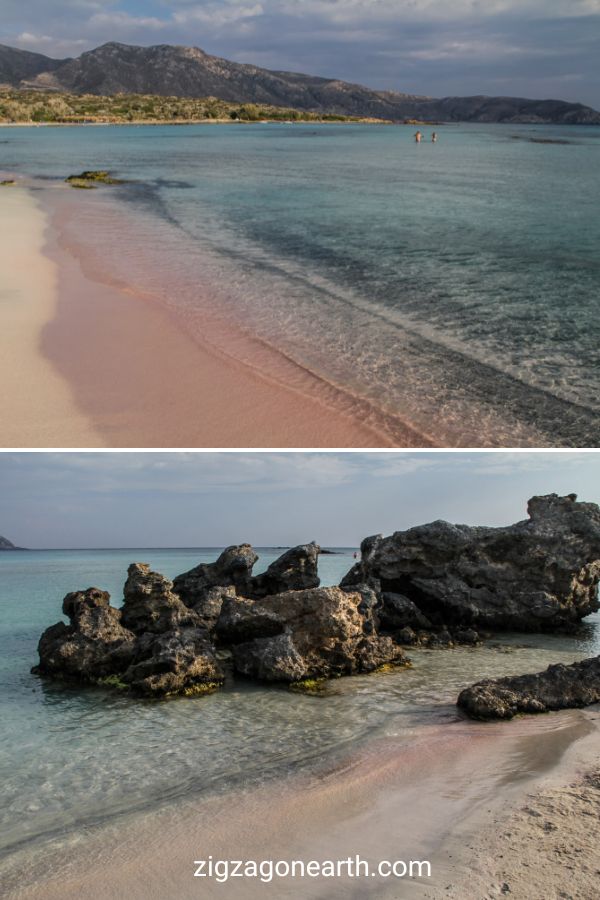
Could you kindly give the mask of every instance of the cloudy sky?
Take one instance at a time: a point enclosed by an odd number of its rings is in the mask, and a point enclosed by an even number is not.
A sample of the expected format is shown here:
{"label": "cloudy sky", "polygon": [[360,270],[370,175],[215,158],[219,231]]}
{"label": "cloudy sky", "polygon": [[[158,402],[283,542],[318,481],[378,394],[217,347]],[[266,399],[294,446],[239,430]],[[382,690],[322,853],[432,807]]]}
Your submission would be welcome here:
{"label": "cloudy sky", "polygon": [[140,44],[177,43],[198,45],[210,53],[269,67],[332,76],[380,88],[439,96],[483,93],[578,100],[600,107],[600,0],[108,0],[2,0],[0,42],[57,56],[74,55],[110,40]]}
{"label": "cloudy sky", "polygon": [[357,546],[362,538],[374,533],[388,533],[441,518],[460,523],[502,525],[526,518],[526,499],[538,493],[577,493],[582,500],[600,502],[600,454],[594,453],[321,453],[4,453],[0,453],[0,534],[21,545],[33,548],[222,546],[247,541],[257,546],[287,545],[316,540],[327,546]]}

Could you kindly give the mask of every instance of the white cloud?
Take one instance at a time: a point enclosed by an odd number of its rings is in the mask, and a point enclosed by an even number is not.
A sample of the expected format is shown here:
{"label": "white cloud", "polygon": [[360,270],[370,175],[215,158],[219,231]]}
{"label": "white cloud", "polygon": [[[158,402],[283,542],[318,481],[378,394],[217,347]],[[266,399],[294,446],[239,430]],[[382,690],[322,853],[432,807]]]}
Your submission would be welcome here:
{"label": "white cloud", "polygon": [[121,30],[143,29],[162,30],[168,23],[165,21],[155,17],[135,16],[125,12],[119,11],[105,13],[105,12],[93,14],[88,21],[88,25],[93,28],[97,27],[110,28]]}
{"label": "white cloud", "polygon": [[236,0],[224,0],[224,2],[212,2],[207,4],[195,5],[173,13],[173,21],[180,26],[192,23],[201,23],[216,27],[222,26],[258,17],[264,15],[264,7],[260,2],[252,5],[236,2]]}
{"label": "white cloud", "polygon": [[60,57],[78,54],[89,46],[89,42],[84,39],[76,39],[64,40],[45,34],[37,34],[25,31],[12,39],[12,45],[27,50],[34,52],[38,52],[52,56]]}

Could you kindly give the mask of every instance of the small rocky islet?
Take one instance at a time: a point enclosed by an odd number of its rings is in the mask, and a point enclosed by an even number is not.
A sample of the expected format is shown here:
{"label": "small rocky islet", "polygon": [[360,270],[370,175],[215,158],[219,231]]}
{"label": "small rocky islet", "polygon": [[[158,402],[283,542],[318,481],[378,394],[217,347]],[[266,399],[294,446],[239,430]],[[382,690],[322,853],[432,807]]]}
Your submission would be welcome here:
{"label": "small rocky islet", "polygon": [[[410,666],[405,650],[411,646],[444,647],[481,643],[492,630],[573,632],[584,617],[600,609],[597,595],[600,578],[600,506],[576,501],[576,496],[551,494],[530,499],[527,520],[502,528],[462,526],[439,521],[383,537],[379,535],[363,540],[360,560],[336,587],[320,587],[317,543],[290,548],[259,575],[251,574],[258,557],[249,543],[226,548],[214,563],[203,563],[171,581],[142,562],[129,565],[122,608],[111,607],[109,593],[94,587],[66,595],[62,609],[70,624],[60,621],[41,634],[36,674],[68,681],[100,685],[154,698],[215,692],[231,674],[314,693],[328,679]],[[458,706],[475,718],[509,718],[518,713],[585,705],[600,700],[600,658],[566,666],[551,666],[546,673],[483,681],[461,692]]]}

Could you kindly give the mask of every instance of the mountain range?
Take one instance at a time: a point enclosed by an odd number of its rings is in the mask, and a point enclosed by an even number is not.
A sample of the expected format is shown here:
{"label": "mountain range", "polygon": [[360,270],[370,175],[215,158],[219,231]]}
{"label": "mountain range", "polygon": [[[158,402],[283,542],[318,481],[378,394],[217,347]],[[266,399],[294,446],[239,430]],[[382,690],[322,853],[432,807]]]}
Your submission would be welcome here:
{"label": "mountain range", "polygon": [[586,124],[600,124],[600,113],[585,105],[563,101],[481,96],[435,98],[390,91],[379,91],[339,80],[283,71],[273,71],[212,56],[197,48],[166,45],[141,47],[112,42],[81,54],[78,58],[56,59],[0,44],[0,85],[15,88],[100,95],[129,94],[153,94],[183,97],[214,97],[231,102],[269,104],[317,112],[381,118],[396,121],[409,118],[429,121]]}

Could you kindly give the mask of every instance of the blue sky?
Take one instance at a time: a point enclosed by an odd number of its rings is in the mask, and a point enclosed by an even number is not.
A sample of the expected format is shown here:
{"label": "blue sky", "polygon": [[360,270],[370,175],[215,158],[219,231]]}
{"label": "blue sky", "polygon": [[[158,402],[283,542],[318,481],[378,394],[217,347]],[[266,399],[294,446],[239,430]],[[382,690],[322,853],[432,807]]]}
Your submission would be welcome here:
{"label": "blue sky", "polygon": [[210,53],[267,67],[333,76],[379,88],[439,96],[481,93],[579,100],[600,108],[600,0],[373,0],[108,0],[2,0],[0,41],[55,56],[75,55],[110,39],[139,44],[180,43],[199,46]]}
{"label": "blue sky", "polygon": [[388,533],[441,518],[460,523],[502,525],[526,518],[526,499],[539,493],[577,493],[582,500],[600,502],[600,452],[456,453],[21,453],[0,453],[0,533],[15,543],[34,548],[202,546],[218,546],[247,541],[257,546],[294,544],[314,539],[329,546],[354,546],[371,533]]}

